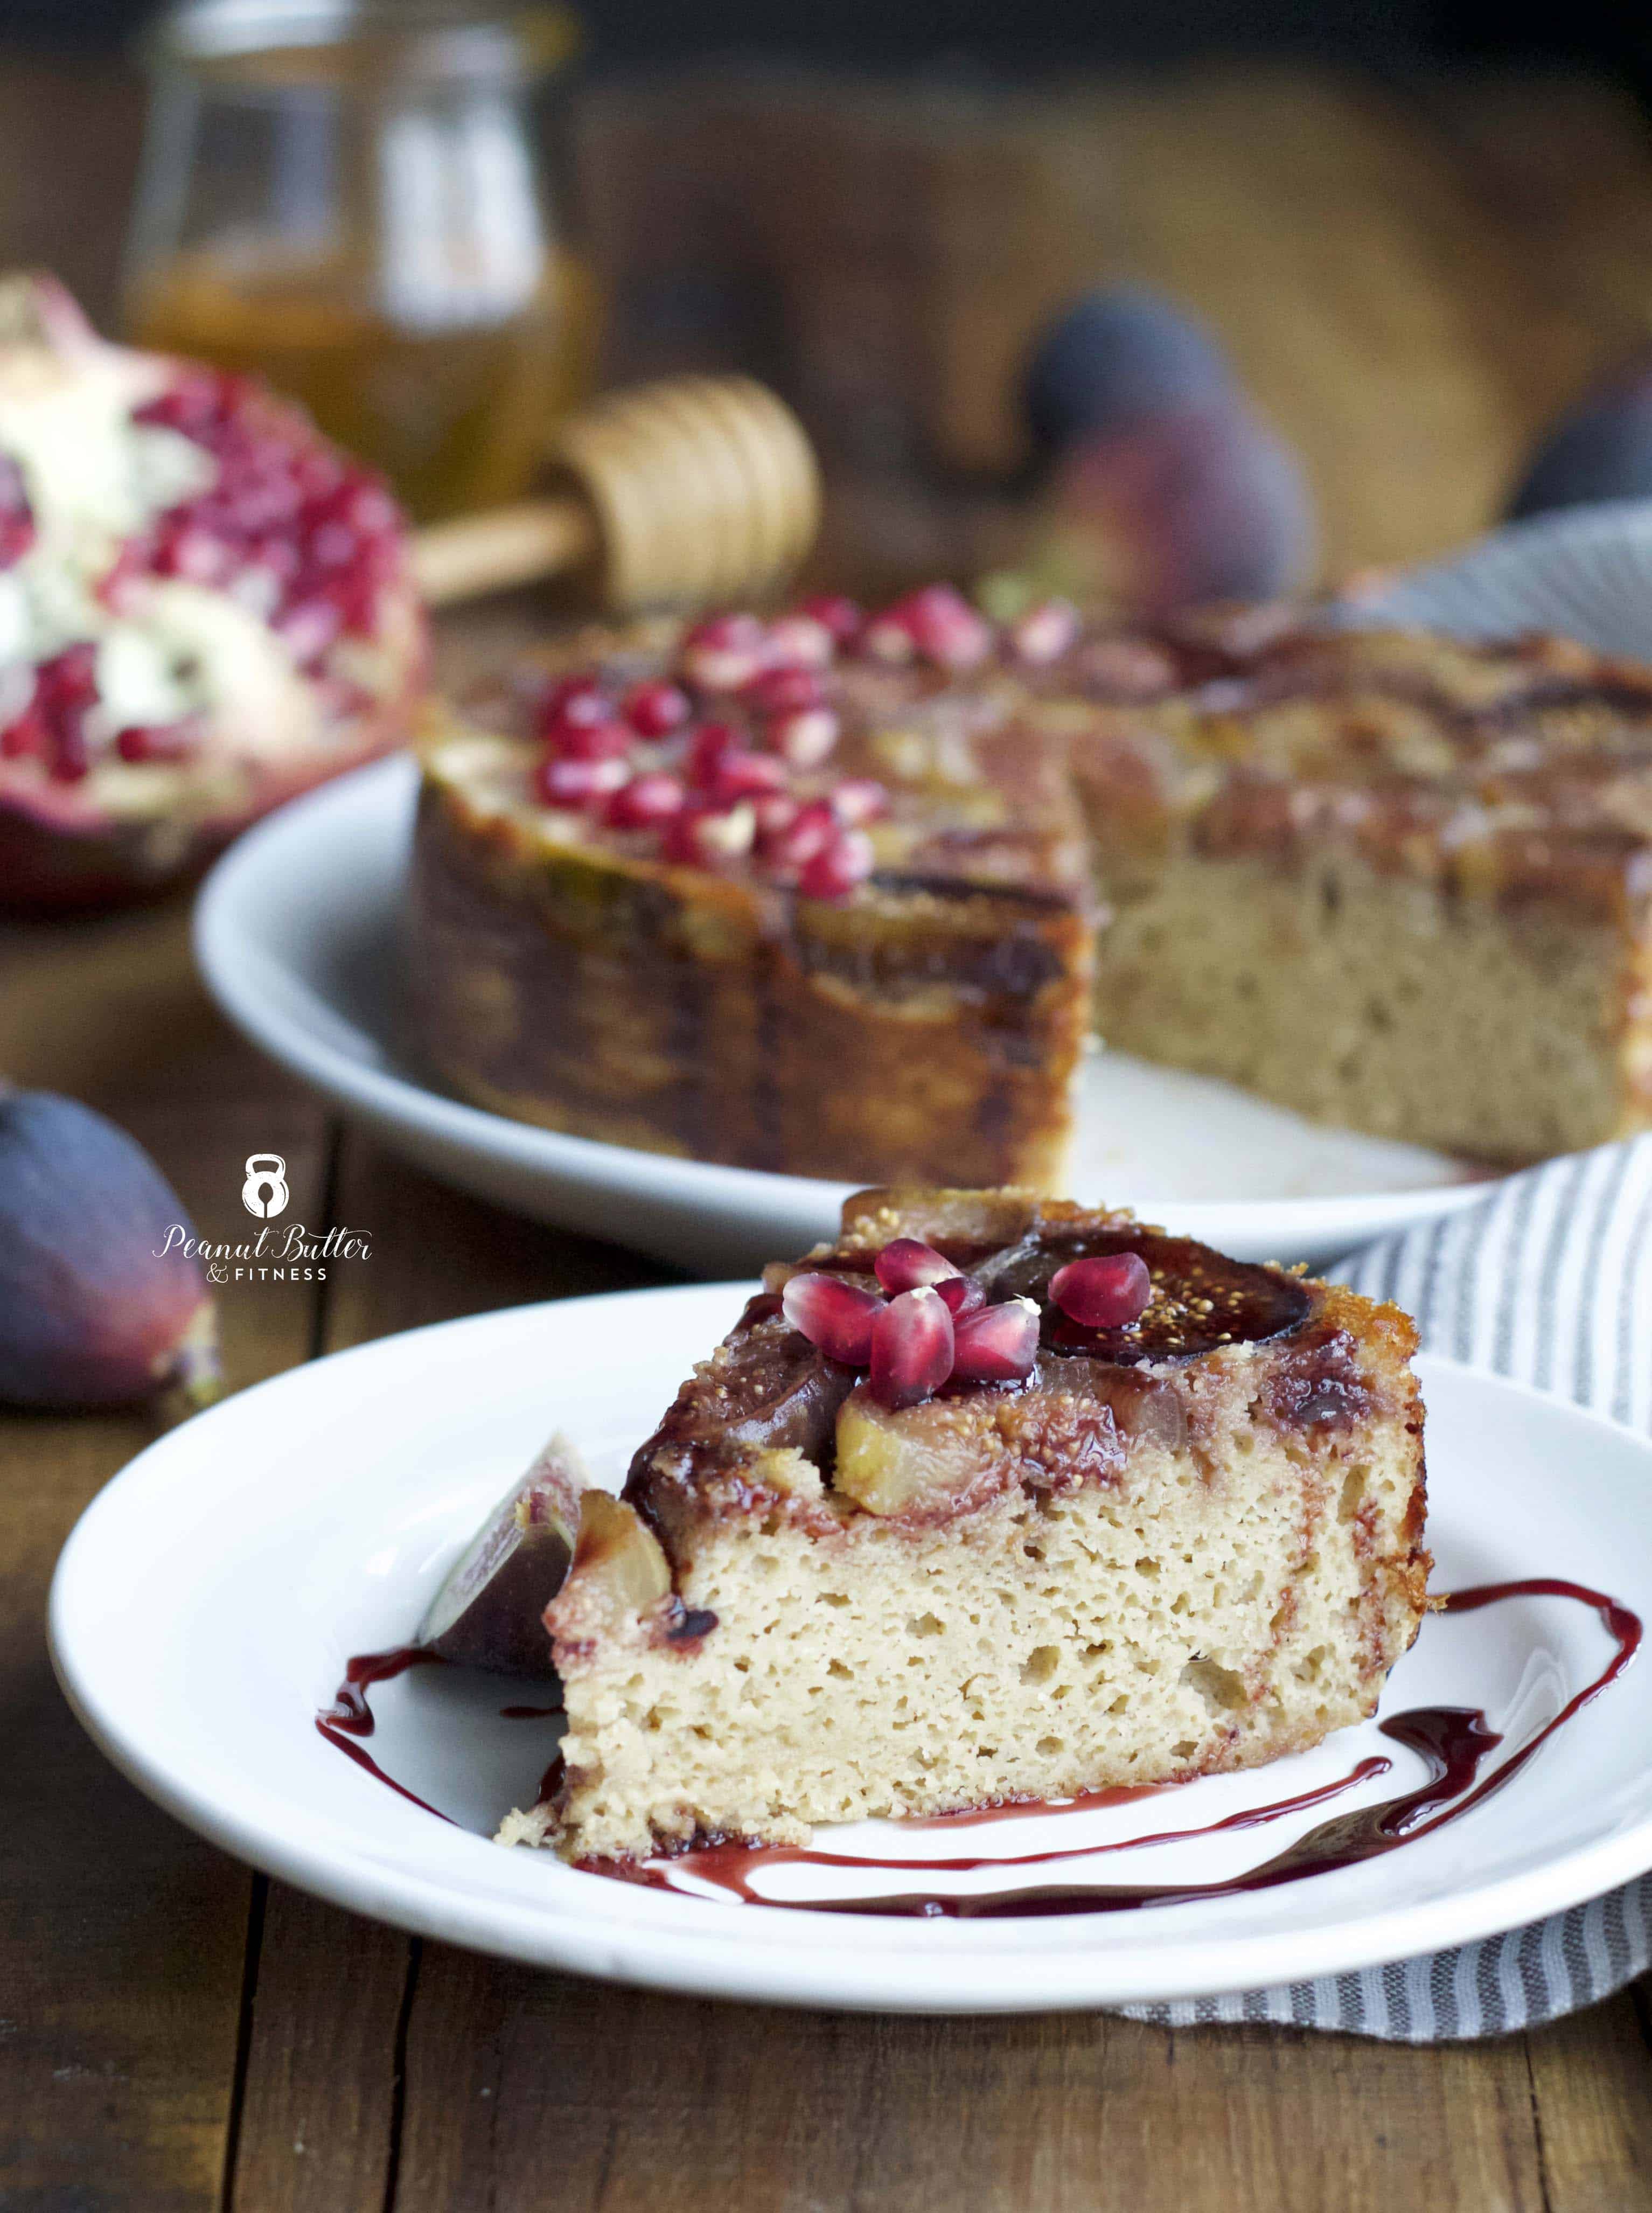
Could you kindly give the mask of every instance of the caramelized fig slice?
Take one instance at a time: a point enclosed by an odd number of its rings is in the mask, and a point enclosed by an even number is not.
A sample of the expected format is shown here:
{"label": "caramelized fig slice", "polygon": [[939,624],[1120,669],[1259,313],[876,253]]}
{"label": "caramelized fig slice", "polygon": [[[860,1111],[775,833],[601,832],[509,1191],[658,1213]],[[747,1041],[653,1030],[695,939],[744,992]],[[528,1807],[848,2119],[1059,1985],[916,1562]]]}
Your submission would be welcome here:
{"label": "caramelized fig slice", "polygon": [[638,1614],[667,1595],[671,1588],[670,1571],[659,1541],[631,1506],[603,1491],[593,1488],[583,1494],[571,1581],[596,1594],[615,1612],[625,1614]]}
{"label": "caramelized fig slice", "polygon": [[565,1581],[579,1530],[581,1497],[590,1480],[574,1447],[558,1434],[488,1516],[442,1584],[419,1626],[417,1639],[447,1660],[491,1672],[538,1680],[555,1680],[556,1672],[542,1614]]}

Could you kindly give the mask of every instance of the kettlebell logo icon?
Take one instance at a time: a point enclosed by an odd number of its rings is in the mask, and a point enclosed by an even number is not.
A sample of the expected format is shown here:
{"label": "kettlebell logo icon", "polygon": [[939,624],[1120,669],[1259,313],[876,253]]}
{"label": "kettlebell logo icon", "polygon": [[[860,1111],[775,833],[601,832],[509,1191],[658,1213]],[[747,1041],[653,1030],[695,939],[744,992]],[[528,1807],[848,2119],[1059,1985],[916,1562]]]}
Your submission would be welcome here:
{"label": "kettlebell logo icon", "polygon": [[279,1215],[290,1202],[283,1157],[272,1154],[256,1154],[247,1158],[245,1166],[246,1177],[241,1195],[246,1209],[253,1216],[266,1220]]}

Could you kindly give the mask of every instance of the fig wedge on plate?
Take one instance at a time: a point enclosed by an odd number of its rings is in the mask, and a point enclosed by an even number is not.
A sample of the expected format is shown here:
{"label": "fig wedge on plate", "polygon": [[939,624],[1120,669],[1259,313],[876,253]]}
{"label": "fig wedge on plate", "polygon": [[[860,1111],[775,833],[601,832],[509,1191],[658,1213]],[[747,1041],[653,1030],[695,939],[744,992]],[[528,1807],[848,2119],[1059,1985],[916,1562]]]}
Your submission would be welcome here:
{"label": "fig wedge on plate", "polygon": [[498,1503],[449,1573],[421,1622],[416,1641],[448,1660],[492,1672],[537,1680],[555,1680],[551,1641],[543,1622],[544,1610],[561,1588],[573,1556],[580,1524],[581,1497],[591,1482],[573,1446],[558,1434],[552,1438],[533,1466]]}
{"label": "fig wedge on plate", "polygon": [[50,277],[0,277],[0,907],[22,911],[103,905],[152,894],[198,870],[242,827],[280,802],[402,742],[424,683],[427,645],[402,517],[381,482],[321,436],[302,411],[252,379],[105,343]]}

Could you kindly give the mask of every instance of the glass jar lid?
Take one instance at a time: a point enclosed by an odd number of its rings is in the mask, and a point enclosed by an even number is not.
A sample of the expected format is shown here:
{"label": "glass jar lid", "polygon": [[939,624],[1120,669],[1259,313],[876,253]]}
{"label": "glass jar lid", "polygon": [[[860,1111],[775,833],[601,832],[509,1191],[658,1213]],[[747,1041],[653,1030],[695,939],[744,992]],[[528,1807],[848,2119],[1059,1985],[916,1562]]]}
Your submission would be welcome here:
{"label": "glass jar lid", "polygon": [[580,25],[570,9],[557,3],[501,9],[465,0],[177,0],[154,24],[145,42],[151,60],[250,86],[395,80],[514,85],[551,74],[568,61],[580,45]]}

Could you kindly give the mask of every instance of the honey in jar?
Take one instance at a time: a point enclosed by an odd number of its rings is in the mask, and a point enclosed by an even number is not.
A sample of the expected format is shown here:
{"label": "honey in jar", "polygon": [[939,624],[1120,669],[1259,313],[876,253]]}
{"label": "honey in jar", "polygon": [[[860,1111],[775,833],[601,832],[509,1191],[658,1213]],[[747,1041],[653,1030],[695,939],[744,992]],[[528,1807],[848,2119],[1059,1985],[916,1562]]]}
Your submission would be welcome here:
{"label": "honey in jar", "polygon": [[498,20],[451,5],[363,3],[345,9],[199,0],[166,18],[156,49],[155,91],[127,288],[127,317],[137,342],[260,375],[307,405],[324,430],[386,472],[415,517],[424,521],[515,497],[533,477],[553,419],[590,390],[595,354],[597,303],[585,265],[555,239],[529,89],[572,41],[567,17],[543,9]]}

